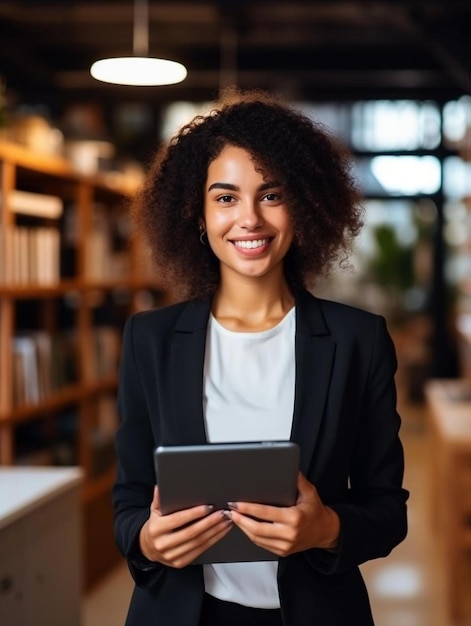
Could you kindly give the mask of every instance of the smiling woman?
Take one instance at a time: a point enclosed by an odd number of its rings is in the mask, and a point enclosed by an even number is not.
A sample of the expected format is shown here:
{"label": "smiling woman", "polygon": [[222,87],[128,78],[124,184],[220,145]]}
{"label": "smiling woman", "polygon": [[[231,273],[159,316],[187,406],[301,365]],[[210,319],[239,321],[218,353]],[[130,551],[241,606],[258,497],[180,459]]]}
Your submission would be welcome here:
{"label": "smiling woman", "polygon": [[[149,240],[159,274],[173,289],[177,288],[181,298],[214,294],[219,283],[220,265],[210,245],[203,248],[199,239],[205,198],[208,193],[208,169],[225,147],[239,148],[251,156],[246,165],[260,174],[259,184],[275,184],[274,188],[261,188],[260,192],[265,191],[265,202],[277,204],[272,195],[275,191],[290,216],[294,241],[284,262],[285,272],[291,284],[300,287],[312,286],[318,277],[327,272],[336,260],[346,262],[352,240],[358,233],[362,224],[362,209],[358,202],[359,196],[352,174],[352,164],[345,150],[318,124],[262,92],[245,92],[237,103],[238,96],[229,90],[220,103],[221,109],[204,116],[198,115],[187,125],[157,154],[144,187],[134,206],[134,214],[138,224]],[[221,204],[230,203],[234,193],[233,187],[226,187],[232,181],[212,179],[212,183],[226,183],[219,195]]]}
{"label": "smiling woman", "polygon": [[[398,434],[400,419],[395,408],[395,353],[383,317],[317,298],[307,291],[337,258],[344,263],[352,239],[360,229],[362,212],[346,155],[320,127],[294,109],[260,92],[232,94],[207,115],[194,118],[158,153],[133,213],[148,239],[161,272],[180,288],[181,303],[130,317],[125,327],[118,398],[121,423],[116,439],[119,469],[113,492],[117,543],[127,560],[136,585],[126,625],[132,626],[168,623],[190,626],[286,626],[374,624],[367,594],[358,566],[365,561],[386,555],[406,536],[406,490],[402,488],[403,454]],[[153,450],[158,446],[290,439],[301,447],[296,504],[276,507],[262,502],[234,502],[228,493],[226,510],[216,510],[211,501],[163,516],[153,468]],[[194,564],[199,557],[237,526],[253,543],[275,556],[267,561]]]}
{"label": "smiling woman", "polygon": [[273,275],[280,281],[283,276],[283,260],[291,245],[293,237],[290,215],[286,206],[282,188],[276,182],[267,182],[268,173],[256,167],[254,160],[246,150],[229,145],[209,164],[204,204],[204,214],[200,226],[206,230],[210,246],[220,263],[221,281],[223,285],[232,273],[239,281],[245,276],[252,278]]}

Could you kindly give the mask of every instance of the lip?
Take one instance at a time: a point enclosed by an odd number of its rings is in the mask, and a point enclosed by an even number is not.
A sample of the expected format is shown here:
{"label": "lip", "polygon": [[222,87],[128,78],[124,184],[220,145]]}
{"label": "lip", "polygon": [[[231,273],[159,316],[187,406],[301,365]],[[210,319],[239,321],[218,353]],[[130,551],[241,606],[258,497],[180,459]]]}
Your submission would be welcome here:
{"label": "lip", "polygon": [[[255,236],[234,238],[229,240],[232,245],[239,254],[246,257],[253,257],[263,255],[270,246],[275,237],[271,236],[265,236],[257,235]],[[236,244],[239,242],[248,242],[259,241],[264,239],[266,242],[265,244],[252,248],[241,247]]]}

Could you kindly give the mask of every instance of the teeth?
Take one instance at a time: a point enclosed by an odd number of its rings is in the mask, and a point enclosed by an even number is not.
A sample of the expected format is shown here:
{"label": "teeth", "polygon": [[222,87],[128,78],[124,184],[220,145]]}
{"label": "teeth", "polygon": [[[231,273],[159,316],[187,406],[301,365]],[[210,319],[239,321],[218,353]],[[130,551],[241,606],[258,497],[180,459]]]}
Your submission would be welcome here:
{"label": "teeth", "polygon": [[239,247],[246,249],[252,249],[264,246],[268,244],[269,240],[267,239],[257,239],[259,240],[241,241],[234,241],[234,244],[238,247]]}

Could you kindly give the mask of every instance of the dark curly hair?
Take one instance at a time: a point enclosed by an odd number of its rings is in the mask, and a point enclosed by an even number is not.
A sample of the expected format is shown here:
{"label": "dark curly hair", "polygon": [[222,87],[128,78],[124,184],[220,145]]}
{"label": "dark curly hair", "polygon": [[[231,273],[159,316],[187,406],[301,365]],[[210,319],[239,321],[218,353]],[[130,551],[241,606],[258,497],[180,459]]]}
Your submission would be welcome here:
{"label": "dark curly hair", "polygon": [[203,217],[204,189],[208,167],[227,144],[245,149],[263,170],[270,173],[283,187],[294,230],[293,243],[284,261],[286,278],[293,290],[312,287],[317,277],[326,274],[336,259],[345,266],[352,241],[361,228],[363,211],[359,201],[359,194],[351,173],[351,162],[347,153],[324,128],[278,98],[258,90],[242,91],[233,89],[228,91],[207,115],[196,117],[179,131],[155,156],[144,184],[133,205],[133,217],[150,244],[152,255],[164,284],[177,290],[181,297],[197,297],[214,294],[219,282],[219,262],[209,246],[202,245],[199,238],[199,220]]}

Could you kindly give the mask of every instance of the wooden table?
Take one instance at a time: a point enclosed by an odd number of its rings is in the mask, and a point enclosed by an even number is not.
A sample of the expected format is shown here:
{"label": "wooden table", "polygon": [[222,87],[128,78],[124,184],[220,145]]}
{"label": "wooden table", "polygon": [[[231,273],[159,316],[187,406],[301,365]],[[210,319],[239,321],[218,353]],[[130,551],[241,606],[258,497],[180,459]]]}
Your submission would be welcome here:
{"label": "wooden table", "polygon": [[470,618],[471,587],[468,580],[469,560],[471,553],[471,381],[463,380],[431,380],[426,385],[425,394],[429,410],[429,417],[431,452],[430,456],[432,521],[443,549],[444,565],[447,583],[447,594],[450,618],[456,622]]}

